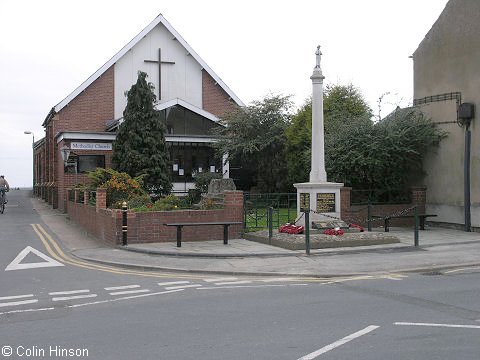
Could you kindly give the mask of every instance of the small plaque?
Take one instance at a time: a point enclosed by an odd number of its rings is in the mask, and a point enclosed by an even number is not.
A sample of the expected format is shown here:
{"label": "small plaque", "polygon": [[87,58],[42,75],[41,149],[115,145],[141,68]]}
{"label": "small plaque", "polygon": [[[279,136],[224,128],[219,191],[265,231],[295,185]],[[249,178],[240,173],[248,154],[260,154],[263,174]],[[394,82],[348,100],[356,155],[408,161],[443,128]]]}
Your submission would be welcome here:
{"label": "small plaque", "polygon": [[310,194],[308,193],[300,193],[300,212],[305,212],[310,210]]}
{"label": "small plaque", "polygon": [[335,212],[335,193],[317,193],[317,207],[316,211],[322,213],[330,213]]}

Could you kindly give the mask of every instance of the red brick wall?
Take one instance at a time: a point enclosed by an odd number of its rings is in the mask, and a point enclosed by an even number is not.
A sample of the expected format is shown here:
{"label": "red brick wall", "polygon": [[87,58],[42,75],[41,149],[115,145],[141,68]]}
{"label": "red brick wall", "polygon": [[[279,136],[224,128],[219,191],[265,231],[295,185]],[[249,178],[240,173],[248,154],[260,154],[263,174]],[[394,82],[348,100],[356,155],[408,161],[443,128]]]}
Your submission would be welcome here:
{"label": "red brick wall", "polygon": [[[166,227],[163,223],[186,222],[243,221],[243,191],[229,191],[224,193],[224,208],[216,210],[188,210],[145,212],[141,213],[129,211],[127,216],[128,222],[128,243],[171,242],[176,242],[176,227]],[[122,210],[95,209],[95,207],[68,201],[67,207],[70,218],[87,231],[103,241],[113,244],[122,244]],[[183,227],[182,234],[182,241],[223,240],[223,226],[205,226],[191,227]],[[229,238],[237,238],[242,236],[243,225],[230,225],[229,230]],[[102,192],[97,190],[97,204]]]}
{"label": "red brick wall", "polygon": [[[101,76],[96,80],[55,115],[45,127],[45,161],[44,166],[46,182],[51,185],[45,185],[41,191],[44,195],[45,200],[52,204],[54,208],[58,207],[63,210],[65,206],[65,189],[74,184],[84,180],[83,175],[79,174],[76,178],[71,178],[68,174],[63,179],[63,161],[59,153],[59,147],[56,142],[55,136],[60,132],[72,131],[93,132],[105,131],[106,122],[114,118],[114,66],[112,66]],[[106,166],[110,158],[106,156]]]}
{"label": "red brick wall", "polygon": [[219,117],[223,115],[228,112],[234,111],[237,107],[236,103],[232,100],[229,96],[215,81],[205,70],[202,70],[202,105],[203,109]]}
{"label": "red brick wall", "polygon": [[[418,206],[418,212],[422,214],[425,210],[426,196],[426,187],[411,187],[411,204],[383,204],[379,205],[375,204],[371,205],[371,215],[376,215],[383,216],[397,214],[405,210],[414,206]],[[355,223],[362,226],[367,227],[368,209],[368,205],[351,205],[350,201],[352,188],[346,187],[341,188],[341,219],[348,223]],[[405,218],[403,219],[390,219],[390,226],[400,226],[407,227],[414,226],[414,218]],[[381,220],[375,220],[372,224],[373,227],[384,227],[384,221],[380,219]],[[414,210],[412,209],[406,214],[412,215]]]}
{"label": "red brick wall", "polygon": [[58,120],[56,124],[56,132],[69,131],[105,131],[106,121],[114,119],[114,66],[112,66],[100,77],[89,86],[58,113]]}

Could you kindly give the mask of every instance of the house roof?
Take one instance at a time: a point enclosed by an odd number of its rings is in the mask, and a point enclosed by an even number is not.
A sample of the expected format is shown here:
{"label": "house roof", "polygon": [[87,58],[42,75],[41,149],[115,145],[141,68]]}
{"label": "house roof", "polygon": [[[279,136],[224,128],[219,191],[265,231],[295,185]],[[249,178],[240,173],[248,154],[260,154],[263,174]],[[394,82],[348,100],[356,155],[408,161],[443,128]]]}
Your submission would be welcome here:
{"label": "house roof", "polygon": [[160,13],[155,19],[118,52],[108,61],[92,75],[71,93],[51,109],[42,125],[45,126],[54,115],[62,109],[104,73],[153,29],[160,23],[165,26],[186,50],[203,68],[228,95],[240,106],[244,106],[244,104],[226,84],[221,79],[206,63],[193,49]]}

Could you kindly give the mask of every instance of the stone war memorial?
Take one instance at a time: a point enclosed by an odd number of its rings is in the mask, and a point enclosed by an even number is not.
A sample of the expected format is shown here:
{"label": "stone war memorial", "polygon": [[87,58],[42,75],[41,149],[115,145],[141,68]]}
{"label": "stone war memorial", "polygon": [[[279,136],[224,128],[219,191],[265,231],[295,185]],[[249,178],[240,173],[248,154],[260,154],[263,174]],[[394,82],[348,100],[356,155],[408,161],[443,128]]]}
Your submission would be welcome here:
{"label": "stone war memorial", "polygon": [[[311,171],[308,183],[298,183],[294,185],[297,190],[297,212],[299,215],[297,222],[305,226],[314,224],[315,228],[324,229],[333,227],[348,228],[347,224],[340,220],[340,189],[345,185],[342,183],[336,183],[328,182],[325,168],[324,133],[323,96],[323,82],[324,78],[321,68],[321,54],[319,45],[316,52],[316,64],[311,77],[312,83],[312,126],[311,159]],[[302,213],[311,210],[311,224],[305,224],[305,220]]]}
{"label": "stone war memorial", "polygon": [[[296,234],[274,231],[270,234],[264,230],[253,233],[246,233],[244,238],[294,250],[300,250],[307,249],[307,255],[310,249],[363,246],[398,243],[400,239],[388,232],[374,231],[363,231],[363,227],[355,224],[351,226],[341,217],[351,219],[360,217],[364,220],[358,222],[365,226],[368,215],[366,211],[352,207],[350,203],[350,194],[351,188],[345,188],[343,183],[328,182],[325,168],[323,94],[323,83],[324,77],[321,68],[321,58],[322,54],[319,45],[315,53],[316,63],[311,77],[312,83],[312,114],[311,167],[309,182],[293,184],[297,191],[297,218],[294,225],[300,225],[305,227],[305,233],[308,229],[308,248],[307,248],[307,234]],[[399,208],[377,208],[379,212],[395,211],[404,208],[406,204],[401,204]],[[341,232],[332,231],[330,230],[341,230]],[[308,215],[309,221],[305,221]]]}

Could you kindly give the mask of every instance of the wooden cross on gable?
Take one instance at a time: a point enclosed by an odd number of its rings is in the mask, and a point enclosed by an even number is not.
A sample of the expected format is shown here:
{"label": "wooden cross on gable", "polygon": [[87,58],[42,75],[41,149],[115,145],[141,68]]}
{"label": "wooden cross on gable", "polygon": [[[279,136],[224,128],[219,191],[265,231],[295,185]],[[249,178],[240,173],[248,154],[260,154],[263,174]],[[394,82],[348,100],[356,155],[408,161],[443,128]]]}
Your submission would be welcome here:
{"label": "wooden cross on gable", "polygon": [[149,63],[158,63],[158,75],[159,73],[158,81],[158,100],[162,99],[161,98],[161,68],[162,64],[175,64],[175,62],[173,61],[163,61],[161,57],[161,48],[159,48],[158,51],[158,60],[144,60],[144,62]]}

